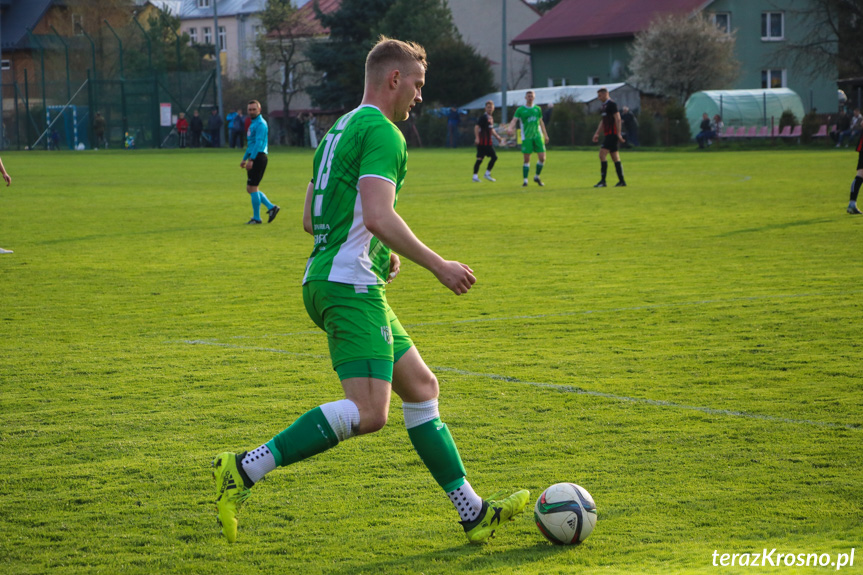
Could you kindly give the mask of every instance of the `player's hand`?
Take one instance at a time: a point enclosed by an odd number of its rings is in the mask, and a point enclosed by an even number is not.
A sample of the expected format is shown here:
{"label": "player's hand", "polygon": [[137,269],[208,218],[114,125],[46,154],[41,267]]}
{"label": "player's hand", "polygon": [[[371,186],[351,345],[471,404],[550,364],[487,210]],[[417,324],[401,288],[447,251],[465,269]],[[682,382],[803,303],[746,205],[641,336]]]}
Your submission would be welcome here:
{"label": "player's hand", "polygon": [[248,160],[246,163],[246,169],[247,171],[251,171],[253,168],[253,160]]}
{"label": "player's hand", "polygon": [[475,145],[477,145],[478,147],[479,143],[479,139],[477,138],[475,138]]}
{"label": "player's hand", "polygon": [[7,187],[11,185],[12,178],[11,177],[8,173],[4,173],[3,176],[4,181],[6,182]]}
{"label": "player's hand", "polygon": [[434,272],[438,280],[457,295],[465,294],[476,281],[473,271],[468,265],[455,261],[445,261],[442,267],[438,270]]}
{"label": "player's hand", "polygon": [[400,271],[400,258],[395,252],[391,252],[390,258],[389,273],[387,277],[387,283],[390,283],[396,278]]}
{"label": "player's hand", "polygon": [[550,141],[548,136],[546,135],[545,134],[544,140],[545,144],[548,144],[549,142]]}
{"label": "player's hand", "polygon": [[246,169],[246,162],[244,159],[240,164],[241,169]]}
{"label": "player's hand", "polygon": [[594,134],[592,141],[596,143],[597,142],[599,141],[599,137],[598,134]]}
{"label": "player's hand", "polygon": [[619,134],[618,137],[618,138],[621,143],[625,143],[626,141],[623,136]]}

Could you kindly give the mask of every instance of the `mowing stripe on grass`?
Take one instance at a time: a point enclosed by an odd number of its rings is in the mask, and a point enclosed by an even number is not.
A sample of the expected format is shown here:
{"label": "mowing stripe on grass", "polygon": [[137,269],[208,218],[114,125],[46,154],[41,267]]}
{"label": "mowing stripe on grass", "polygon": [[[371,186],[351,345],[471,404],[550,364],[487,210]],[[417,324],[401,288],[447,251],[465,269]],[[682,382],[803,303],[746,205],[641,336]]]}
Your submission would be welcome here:
{"label": "mowing stripe on grass", "polygon": [[[688,405],[675,403],[670,401],[631,397],[584,389],[575,386],[529,381],[503,375],[472,372],[460,369],[441,366],[429,366],[433,371],[452,373],[465,376],[476,377],[521,384],[563,392],[580,394],[623,402],[631,402],[654,406],[701,412],[712,415],[731,416],[770,422],[858,430],[863,429],[860,425],[825,422],[812,420],[787,418],[733,410]],[[182,340],[178,342],[193,345],[206,345],[225,348],[254,351],[261,351],[322,359],[329,359],[328,355],[294,352],[272,348],[241,346],[204,340]]]}
{"label": "mowing stripe on grass", "polygon": [[848,296],[863,293],[863,290],[845,291],[834,293],[786,294],[739,297],[735,298],[700,300],[695,301],[653,304],[629,307],[613,308],[602,310],[586,310],[539,314],[497,317],[486,317],[465,319],[410,323],[406,323],[404,327],[415,327],[431,325],[442,325],[530,319],[538,319],[554,317],[560,317],[645,310],[729,303],[777,299]]}
{"label": "mowing stripe on grass", "polygon": [[179,343],[194,345],[205,345],[226,348],[251,351],[262,351],[289,355],[307,357],[318,359],[329,359],[328,355],[315,354],[299,352],[294,352],[273,348],[246,346],[242,346],[205,340],[180,340]]}

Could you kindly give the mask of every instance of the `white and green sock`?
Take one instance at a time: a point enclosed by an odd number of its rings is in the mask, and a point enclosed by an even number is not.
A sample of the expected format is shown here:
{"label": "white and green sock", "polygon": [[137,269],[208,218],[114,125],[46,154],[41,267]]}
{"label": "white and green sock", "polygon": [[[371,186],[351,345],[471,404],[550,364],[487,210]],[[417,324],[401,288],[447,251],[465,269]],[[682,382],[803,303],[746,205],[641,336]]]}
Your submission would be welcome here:
{"label": "white and green sock", "polygon": [[287,466],[332,448],[340,442],[354,435],[359,425],[359,412],[356,405],[351,400],[345,399],[317,407],[303,414],[286,429],[267,442],[266,446],[272,453],[277,466]]}
{"label": "white and green sock", "polygon": [[465,480],[464,484],[455,490],[448,492],[447,494],[458,512],[462,521],[466,522],[475,520],[479,515],[482,509],[483,500],[477,495],[470,484]]}
{"label": "white and green sock", "polygon": [[241,462],[244,471],[252,482],[256,483],[268,473],[277,467],[274,456],[266,444],[264,444],[246,454]]}
{"label": "white and green sock", "polygon": [[482,507],[482,500],[474,491],[465,478],[466,472],[454,441],[447,426],[439,419],[438,400],[434,399],[416,403],[404,402],[403,407],[405,422],[409,437],[416,451],[438,484],[444,489],[463,521],[469,521],[476,518]]}

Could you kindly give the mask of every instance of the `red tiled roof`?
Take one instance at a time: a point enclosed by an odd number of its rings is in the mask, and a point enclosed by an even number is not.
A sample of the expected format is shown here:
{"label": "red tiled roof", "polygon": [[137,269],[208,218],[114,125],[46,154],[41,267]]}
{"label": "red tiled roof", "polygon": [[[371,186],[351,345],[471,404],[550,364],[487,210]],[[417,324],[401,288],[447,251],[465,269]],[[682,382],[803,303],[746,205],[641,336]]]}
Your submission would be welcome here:
{"label": "red tiled roof", "polygon": [[511,44],[539,44],[553,42],[634,36],[638,32],[644,30],[656,17],[671,14],[687,14],[702,10],[714,0],[562,0],[558,5],[512,40]]}
{"label": "red tiled roof", "polygon": [[[329,34],[329,29],[322,26],[313,7],[315,0],[311,0],[297,10],[295,23],[290,32],[289,36],[320,36]],[[341,5],[341,0],[316,0],[322,13],[329,14],[339,9]],[[269,36],[276,36],[277,32],[272,32]],[[283,27],[282,32],[288,32],[287,28]]]}

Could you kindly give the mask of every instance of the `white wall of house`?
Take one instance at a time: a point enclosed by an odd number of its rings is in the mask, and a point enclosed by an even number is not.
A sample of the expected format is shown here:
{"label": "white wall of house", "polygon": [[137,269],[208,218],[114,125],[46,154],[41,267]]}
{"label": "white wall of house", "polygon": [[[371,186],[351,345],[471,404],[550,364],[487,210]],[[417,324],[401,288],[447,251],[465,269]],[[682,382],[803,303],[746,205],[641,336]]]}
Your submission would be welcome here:
{"label": "white wall of house", "polygon": [[[257,55],[255,40],[260,20],[255,14],[241,14],[230,16],[218,16],[219,27],[225,29],[225,45],[222,50],[223,74],[233,79],[245,77],[251,75]],[[198,44],[205,44],[204,29],[209,28],[212,35],[211,43],[218,43],[218,36],[214,32],[214,22],[212,18],[194,18],[181,20],[181,31],[190,34]]]}
{"label": "white wall of house", "polygon": [[506,2],[506,23],[507,49],[506,53],[507,81],[508,89],[521,89],[531,87],[532,77],[530,65],[530,56],[516,51],[508,44],[511,40],[540,18],[539,14],[522,0],[448,0],[455,24],[463,39],[489,60],[491,64],[495,86],[499,88],[501,83],[501,65],[503,58],[502,33],[502,2]]}

